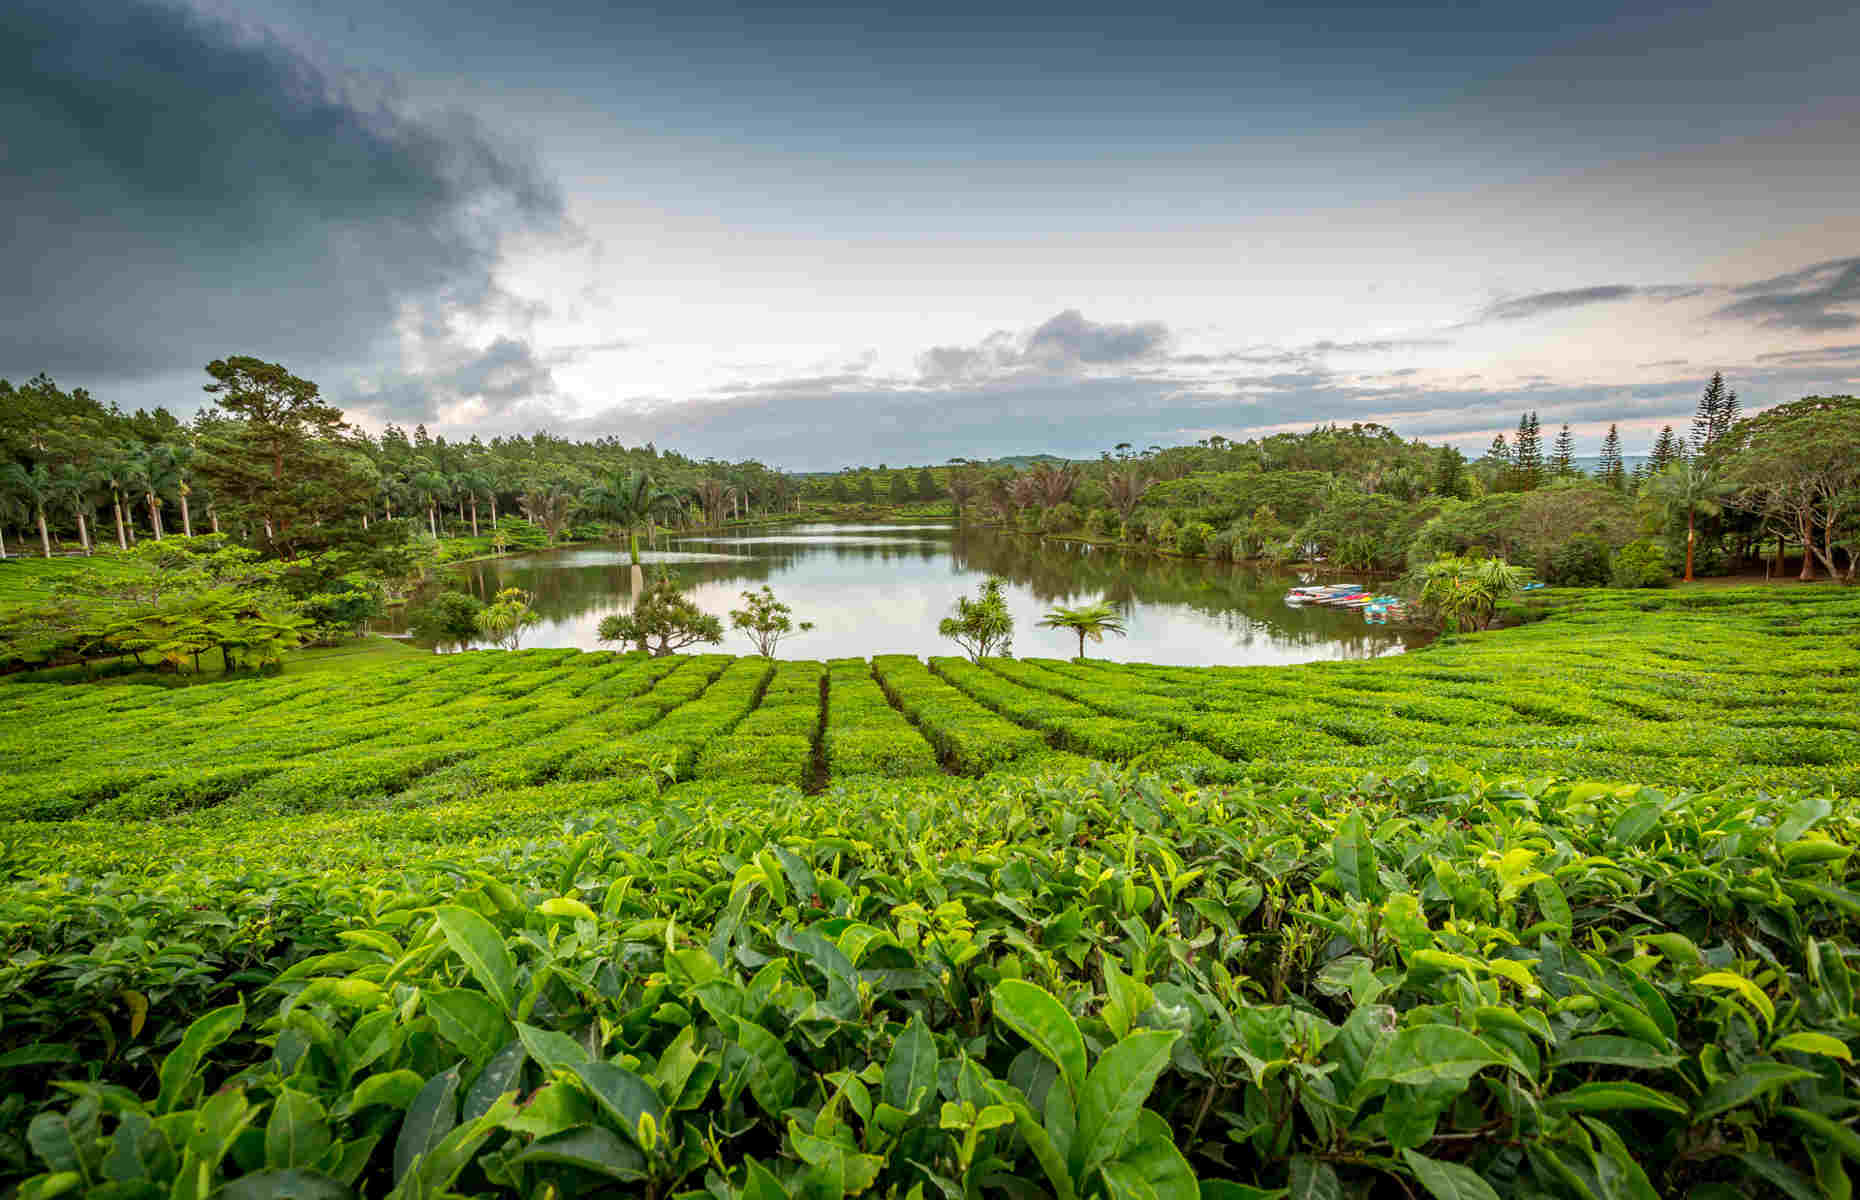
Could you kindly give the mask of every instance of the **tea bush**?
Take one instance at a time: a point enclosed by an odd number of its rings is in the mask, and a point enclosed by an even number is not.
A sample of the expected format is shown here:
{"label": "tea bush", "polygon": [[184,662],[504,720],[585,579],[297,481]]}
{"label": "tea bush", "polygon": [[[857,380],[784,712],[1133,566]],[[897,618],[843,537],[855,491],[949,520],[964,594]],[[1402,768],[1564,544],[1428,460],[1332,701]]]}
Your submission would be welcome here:
{"label": "tea bush", "polygon": [[1835,588],[1541,594],[1534,622],[1379,661],[1210,669],[1085,661],[880,657],[823,664],[540,651],[451,654],[337,676],[239,680],[189,687],[0,685],[0,939],[0,1187],[43,1196],[928,1196],[1742,1197],[1849,1195],[1860,1100],[1855,984],[1860,765],[1860,593]]}

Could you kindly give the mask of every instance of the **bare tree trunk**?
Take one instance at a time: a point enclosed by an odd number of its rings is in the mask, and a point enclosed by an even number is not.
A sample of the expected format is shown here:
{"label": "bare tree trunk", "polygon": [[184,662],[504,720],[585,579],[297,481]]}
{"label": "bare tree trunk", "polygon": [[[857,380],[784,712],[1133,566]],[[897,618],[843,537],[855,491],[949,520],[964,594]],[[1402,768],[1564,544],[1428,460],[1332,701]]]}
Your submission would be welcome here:
{"label": "bare tree trunk", "polygon": [[1683,582],[1693,582],[1695,528],[1695,515],[1692,509],[1688,509],[1688,537],[1686,553],[1686,562]]}
{"label": "bare tree trunk", "polygon": [[125,532],[123,509],[120,496],[113,491],[113,507],[116,529],[120,550],[126,550],[128,543]]}
{"label": "bare tree trunk", "polygon": [[214,534],[220,534],[219,518],[216,509],[213,505],[209,505],[208,512],[211,522],[211,527]]}
{"label": "bare tree trunk", "polygon": [[189,538],[193,537],[191,525],[191,513],[186,492],[184,490],[180,497],[180,504],[185,536]]}
{"label": "bare tree trunk", "polygon": [[52,556],[50,539],[44,511],[41,506],[37,511],[37,524],[41,536],[43,557],[48,559]]}
{"label": "bare tree trunk", "polygon": [[86,555],[92,555],[93,549],[88,532],[86,518],[81,507],[76,510],[77,521],[80,534],[80,541]]}
{"label": "bare tree trunk", "polygon": [[153,493],[146,493],[146,499],[150,520],[153,535],[158,542],[163,540],[163,532],[160,520],[159,513]]}
{"label": "bare tree trunk", "polygon": [[369,518],[367,510],[365,508],[362,514],[362,527],[364,531],[367,531],[369,527]]}
{"label": "bare tree trunk", "polygon": [[4,537],[4,524],[0,521],[0,561],[4,561],[9,558]]}
{"label": "bare tree trunk", "polygon": [[1799,581],[1812,581],[1816,578],[1814,562],[1815,558],[1815,533],[1812,521],[1804,519],[1798,522],[1799,531],[1803,545],[1803,564],[1798,577]]}

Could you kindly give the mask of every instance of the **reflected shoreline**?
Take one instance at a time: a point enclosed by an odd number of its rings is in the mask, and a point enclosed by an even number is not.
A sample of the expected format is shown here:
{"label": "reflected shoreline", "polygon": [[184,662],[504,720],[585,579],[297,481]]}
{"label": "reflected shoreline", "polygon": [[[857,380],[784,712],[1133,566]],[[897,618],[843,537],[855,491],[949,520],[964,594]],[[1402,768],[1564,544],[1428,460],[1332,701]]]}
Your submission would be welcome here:
{"label": "reflected shoreline", "polygon": [[[1067,658],[1077,651],[1072,635],[1034,627],[1050,608],[1107,599],[1125,614],[1131,635],[1088,648],[1092,658],[1177,665],[1277,665],[1398,653],[1429,640],[1422,634],[1388,626],[1368,626],[1355,611],[1287,607],[1282,599],[1308,572],[1163,556],[1069,540],[1036,538],[1016,532],[930,520],[920,524],[820,523],[680,534],[641,552],[642,579],[660,564],[678,577],[702,609],[726,617],[742,591],[768,585],[817,631],[783,643],[784,658],[867,657],[875,653],[952,654],[958,651],[935,633],[936,622],[990,574],[1005,579],[1016,623],[1015,655]],[[471,562],[445,569],[428,591],[451,586],[485,599],[512,585],[530,590],[544,621],[524,641],[525,648],[605,648],[593,636],[601,616],[631,607],[636,588],[627,548],[615,544],[581,546]],[[747,639],[728,635],[716,652],[746,653]],[[377,625],[380,632],[405,633],[404,611]]]}

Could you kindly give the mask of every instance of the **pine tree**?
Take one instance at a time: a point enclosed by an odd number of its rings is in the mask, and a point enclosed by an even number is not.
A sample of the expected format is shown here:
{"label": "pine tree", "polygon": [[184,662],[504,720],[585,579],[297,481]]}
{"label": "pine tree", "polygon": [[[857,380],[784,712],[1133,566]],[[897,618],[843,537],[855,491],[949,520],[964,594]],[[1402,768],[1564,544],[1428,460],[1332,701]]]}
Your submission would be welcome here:
{"label": "pine tree", "polygon": [[1492,490],[1498,491],[1511,490],[1513,486],[1514,461],[1512,452],[1503,433],[1495,436],[1482,462],[1487,468]]}
{"label": "pine tree", "polygon": [[1467,490],[1464,474],[1465,458],[1458,449],[1450,446],[1443,446],[1436,453],[1436,468],[1431,489],[1440,496],[1450,498],[1464,498]]}
{"label": "pine tree", "polygon": [[1551,472],[1558,478],[1567,478],[1575,473],[1573,436],[1569,423],[1564,423],[1555,441],[1550,461]]}
{"label": "pine tree", "polygon": [[1713,434],[1713,442],[1717,441],[1728,435],[1741,418],[1741,405],[1737,394],[1734,390],[1728,392],[1723,403],[1718,412]]}
{"label": "pine tree", "polygon": [[1602,483],[1617,490],[1623,489],[1627,481],[1621,451],[1621,444],[1617,425],[1612,424],[1602,443],[1598,475]]}
{"label": "pine tree", "polygon": [[1675,462],[1681,461],[1684,457],[1683,445],[1675,434],[1671,425],[1663,427],[1652,448],[1646,468],[1646,475],[1651,476],[1658,475]]}
{"label": "pine tree", "polygon": [[1544,476],[1544,463],[1538,414],[1533,411],[1521,416],[1513,459],[1516,490],[1531,490],[1541,486]]}
{"label": "pine tree", "polygon": [[1724,405],[1726,401],[1724,394],[1724,371],[1712,370],[1710,383],[1706,383],[1706,390],[1698,399],[1698,409],[1693,410],[1693,434],[1689,440],[1693,454],[1704,454],[1724,430]]}

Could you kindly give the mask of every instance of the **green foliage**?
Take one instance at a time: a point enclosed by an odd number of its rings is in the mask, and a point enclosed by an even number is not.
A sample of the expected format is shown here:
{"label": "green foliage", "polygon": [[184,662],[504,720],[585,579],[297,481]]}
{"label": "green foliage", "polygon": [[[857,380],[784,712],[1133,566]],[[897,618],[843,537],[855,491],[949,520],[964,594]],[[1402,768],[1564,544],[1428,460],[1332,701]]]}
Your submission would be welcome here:
{"label": "green foliage", "polygon": [[972,659],[977,660],[992,653],[1005,655],[1010,652],[1014,624],[1003,591],[1005,581],[991,576],[979,585],[977,598],[958,597],[955,614],[939,622],[938,634],[955,641]]}
{"label": "green foliage", "polygon": [[[1860,1082],[1853,1072],[1860,765],[1854,594],[1831,588],[1553,595],[1543,621],[1386,660],[1272,669],[894,656],[823,664],[543,651],[432,656],[357,670],[188,688],[0,686],[0,760],[8,764],[0,918],[10,955],[0,975],[0,1175],[24,1194],[596,1194],[904,1195],[928,1179],[977,1195],[1012,1177],[1056,1197],[1219,1194],[1585,1196],[1840,1193]],[[806,720],[822,717],[829,777],[817,778]]]}
{"label": "green foliage", "polygon": [[761,656],[772,659],[781,640],[794,633],[806,633],[816,628],[812,622],[803,621],[797,625],[792,619],[792,608],[777,600],[770,586],[764,585],[760,590],[741,592],[744,608],[730,611],[731,627],[748,635]]}
{"label": "green foliage", "polygon": [[1610,578],[1612,585],[1619,588],[1660,588],[1669,586],[1672,581],[1663,549],[1655,543],[1639,540],[1621,547],[1613,557]]}
{"label": "green foliage", "polygon": [[1555,586],[1574,587],[1597,587],[1609,585],[1612,577],[1610,548],[1606,540],[1595,534],[1579,534],[1551,553],[1545,582]]}
{"label": "green foliage", "polygon": [[1087,638],[1102,644],[1106,632],[1125,637],[1127,630],[1120,612],[1108,601],[1100,601],[1092,604],[1075,607],[1059,606],[1047,613],[1037,624],[1042,628],[1066,630],[1075,634],[1079,641],[1079,657],[1084,657],[1084,645]]}
{"label": "green foliage", "polygon": [[415,637],[438,647],[464,648],[479,636],[478,617],[485,606],[474,597],[455,590],[444,590],[408,612],[408,624]]}
{"label": "green foliage", "polygon": [[661,568],[637,599],[632,612],[605,616],[598,625],[597,638],[604,643],[630,643],[657,656],[663,656],[698,643],[721,643],[723,635],[722,622],[717,616],[705,613],[683,592],[674,576]]}
{"label": "green foliage", "polygon": [[541,622],[542,618],[531,606],[532,594],[520,588],[506,588],[498,591],[491,601],[474,615],[473,622],[478,633],[493,642],[513,651],[519,649],[521,638],[526,630]]}
{"label": "green foliage", "polygon": [[1177,553],[1187,556],[1202,556],[1207,554],[1214,535],[1214,528],[1206,522],[1190,521],[1182,526],[1177,532],[1174,541],[1174,548]]}
{"label": "green foliage", "polygon": [[1419,601],[1439,614],[1448,631],[1484,629],[1491,621],[1497,607],[1509,597],[1521,590],[1529,575],[1524,569],[1496,559],[1444,556],[1428,564],[1419,573]]}

